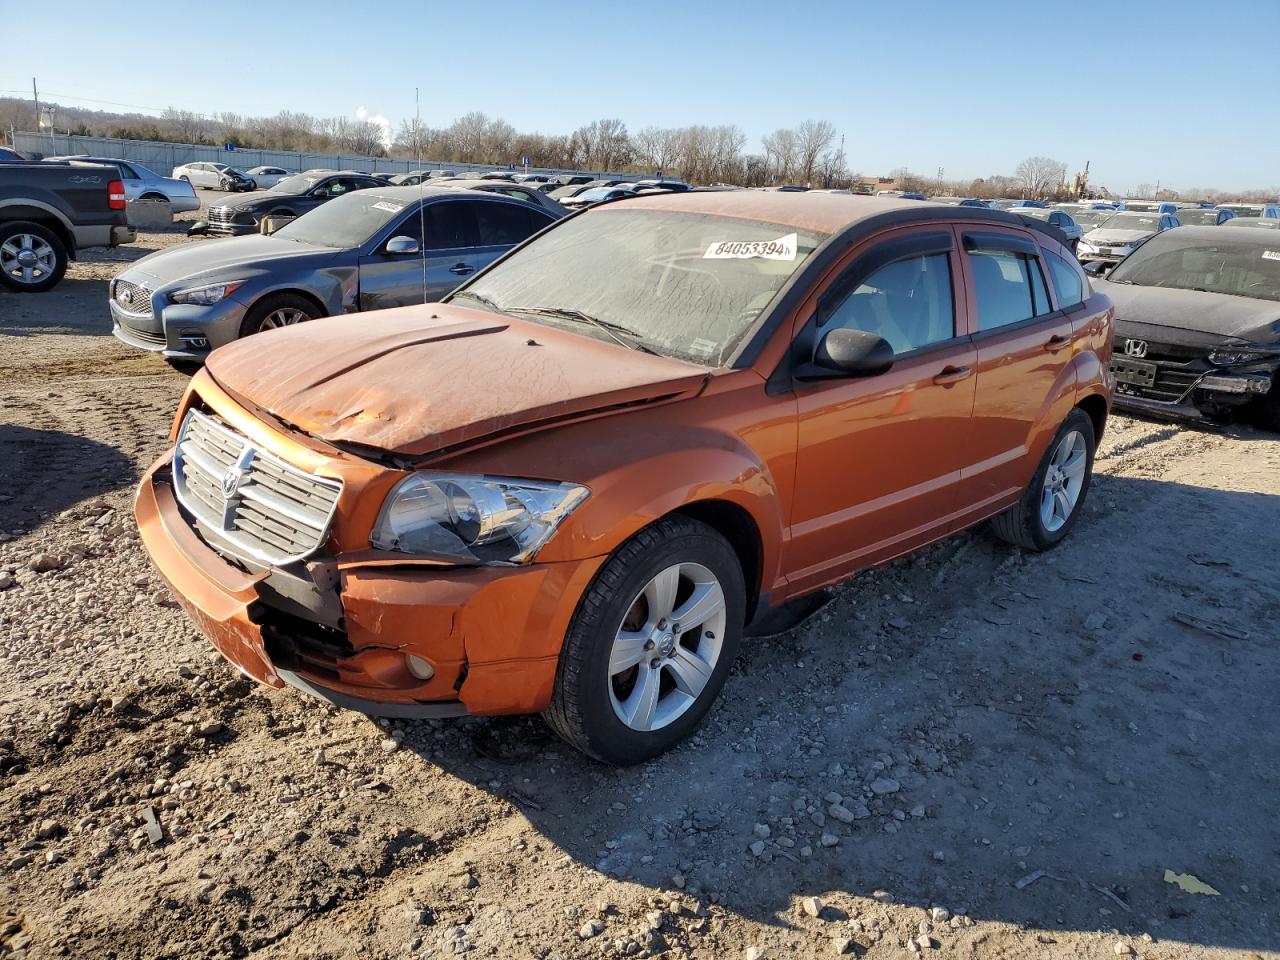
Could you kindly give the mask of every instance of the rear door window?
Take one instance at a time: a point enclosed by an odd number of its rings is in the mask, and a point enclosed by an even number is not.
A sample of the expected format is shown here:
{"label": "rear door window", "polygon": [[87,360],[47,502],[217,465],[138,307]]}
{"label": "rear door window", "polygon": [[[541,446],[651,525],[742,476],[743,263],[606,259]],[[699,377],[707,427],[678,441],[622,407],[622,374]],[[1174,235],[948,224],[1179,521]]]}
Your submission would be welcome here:
{"label": "rear door window", "polygon": [[986,331],[1022,322],[1048,313],[1052,310],[1038,257],[1021,252],[983,249],[969,252],[970,269],[973,276],[979,331]]}
{"label": "rear door window", "polygon": [[476,246],[476,218],[472,208],[476,205],[473,201],[450,200],[432,204],[427,207],[425,217],[426,238],[423,247],[428,250],[448,250]]}
{"label": "rear door window", "polygon": [[494,203],[474,201],[480,246],[510,246],[522,242],[543,226],[547,221],[530,209],[510,203]]}

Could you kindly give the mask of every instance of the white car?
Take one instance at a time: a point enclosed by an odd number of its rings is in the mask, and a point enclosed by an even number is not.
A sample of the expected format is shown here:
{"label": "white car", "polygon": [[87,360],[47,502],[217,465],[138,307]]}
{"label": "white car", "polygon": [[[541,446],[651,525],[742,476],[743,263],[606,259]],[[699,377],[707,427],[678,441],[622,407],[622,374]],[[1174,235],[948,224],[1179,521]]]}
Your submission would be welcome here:
{"label": "white car", "polygon": [[172,177],[186,181],[199,188],[228,191],[245,191],[254,189],[253,180],[237,169],[225,163],[213,162],[193,162],[174,167]]}
{"label": "white car", "polygon": [[269,189],[277,184],[282,180],[294,174],[279,166],[256,166],[245,171],[245,175],[253,181],[256,189]]}
{"label": "white car", "polygon": [[1120,262],[1135,249],[1160,232],[1180,226],[1180,222],[1173,214],[1153,212],[1118,211],[1084,234],[1076,250],[1077,258],[1083,263],[1100,262],[1104,264],[1114,264]]}

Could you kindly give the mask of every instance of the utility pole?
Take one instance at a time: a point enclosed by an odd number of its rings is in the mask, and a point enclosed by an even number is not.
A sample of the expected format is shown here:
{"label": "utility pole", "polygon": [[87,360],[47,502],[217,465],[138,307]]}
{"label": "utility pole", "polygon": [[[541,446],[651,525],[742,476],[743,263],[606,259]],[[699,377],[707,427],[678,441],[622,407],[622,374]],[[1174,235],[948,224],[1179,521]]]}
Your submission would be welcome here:
{"label": "utility pole", "polygon": [[35,116],[36,124],[35,133],[40,133],[40,108],[37,89],[36,78],[32,78],[33,97],[35,112]]}

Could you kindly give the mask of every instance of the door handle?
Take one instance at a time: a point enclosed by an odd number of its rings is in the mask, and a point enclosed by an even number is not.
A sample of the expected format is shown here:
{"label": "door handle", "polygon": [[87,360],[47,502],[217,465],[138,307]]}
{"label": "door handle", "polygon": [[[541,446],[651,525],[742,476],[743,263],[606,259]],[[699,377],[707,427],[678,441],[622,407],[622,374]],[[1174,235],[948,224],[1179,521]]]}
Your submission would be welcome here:
{"label": "door handle", "polygon": [[449,268],[449,272],[458,275],[466,275],[474,271],[474,268],[464,262],[460,262]]}
{"label": "door handle", "polygon": [[1043,349],[1048,352],[1055,353],[1069,345],[1070,339],[1067,337],[1059,335],[1054,335],[1044,344]]}
{"label": "door handle", "polygon": [[966,379],[972,375],[972,369],[968,366],[960,366],[948,365],[941,371],[932,378],[935,384],[943,385],[947,385],[959,382]]}

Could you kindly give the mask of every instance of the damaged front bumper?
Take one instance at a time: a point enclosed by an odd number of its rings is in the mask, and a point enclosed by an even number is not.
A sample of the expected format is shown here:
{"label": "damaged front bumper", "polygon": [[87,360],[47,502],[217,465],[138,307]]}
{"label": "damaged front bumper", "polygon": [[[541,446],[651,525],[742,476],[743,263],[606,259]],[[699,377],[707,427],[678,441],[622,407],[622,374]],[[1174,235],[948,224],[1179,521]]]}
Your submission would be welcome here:
{"label": "damaged front bumper", "polygon": [[513,567],[453,567],[380,555],[371,550],[337,551],[332,560],[280,569],[248,569],[225,558],[205,542],[174,495],[168,455],[146,472],[138,491],[134,510],[145,549],[189,616],[221,654],[255,681],[278,688],[288,685],[336,705],[373,715],[410,718],[539,712],[549,703],[561,645],[577,602],[604,558]]}

